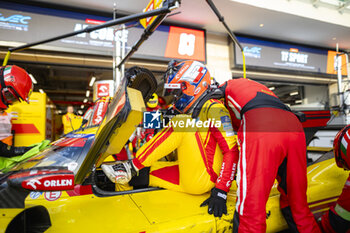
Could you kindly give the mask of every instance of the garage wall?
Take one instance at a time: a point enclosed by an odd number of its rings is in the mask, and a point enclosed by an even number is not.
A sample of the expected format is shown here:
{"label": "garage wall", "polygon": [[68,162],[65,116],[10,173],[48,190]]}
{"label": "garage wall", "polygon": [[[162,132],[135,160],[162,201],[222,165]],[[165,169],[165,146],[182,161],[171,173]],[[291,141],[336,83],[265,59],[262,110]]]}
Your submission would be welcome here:
{"label": "garage wall", "polygon": [[206,45],[207,57],[207,65],[211,76],[215,78],[220,84],[232,78],[230,67],[230,62],[229,49],[228,40],[226,35],[221,35],[217,34],[207,33],[207,41]]}

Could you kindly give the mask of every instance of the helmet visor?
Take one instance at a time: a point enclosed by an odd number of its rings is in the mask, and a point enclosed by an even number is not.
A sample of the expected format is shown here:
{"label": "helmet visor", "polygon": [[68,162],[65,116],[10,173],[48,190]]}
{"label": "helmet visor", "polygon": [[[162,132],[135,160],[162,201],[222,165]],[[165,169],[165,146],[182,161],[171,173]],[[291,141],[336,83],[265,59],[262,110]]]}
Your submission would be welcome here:
{"label": "helmet visor", "polygon": [[14,91],[10,88],[5,88],[2,90],[2,94],[5,99],[5,100],[7,103],[8,104],[13,104],[20,101],[19,100],[19,99]]}
{"label": "helmet visor", "polygon": [[164,92],[163,96],[173,96],[177,99],[181,96],[182,96],[183,93],[181,88],[181,84],[179,83],[168,83],[164,84]]}

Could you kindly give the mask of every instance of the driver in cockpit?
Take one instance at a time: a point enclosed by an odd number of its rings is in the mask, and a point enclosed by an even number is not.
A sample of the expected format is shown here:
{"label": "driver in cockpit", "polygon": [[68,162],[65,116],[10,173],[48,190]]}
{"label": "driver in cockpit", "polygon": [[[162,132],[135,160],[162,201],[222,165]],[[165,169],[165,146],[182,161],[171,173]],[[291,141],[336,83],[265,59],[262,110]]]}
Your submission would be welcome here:
{"label": "driver in cockpit", "polygon": [[[171,119],[169,124],[138,150],[134,159],[109,165],[105,163],[101,166],[104,172],[111,181],[120,184],[126,184],[145,167],[150,167],[149,180],[149,185],[192,194],[202,194],[211,190],[211,196],[202,205],[209,205],[208,212],[217,216],[227,213],[226,204],[227,194],[235,174],[238,157],[238,146],[231,123],[229,112],[219,100],[211,99],[207,94],[210,89],[211,77],[206,67],[201,63],[194,61],[185,61],[183,62],[170,64],[166,75],[165,86],[165,92],[175,97],[173,108],[180,114]],[[178,160],[171,162],[157,160],[176,150]]]}

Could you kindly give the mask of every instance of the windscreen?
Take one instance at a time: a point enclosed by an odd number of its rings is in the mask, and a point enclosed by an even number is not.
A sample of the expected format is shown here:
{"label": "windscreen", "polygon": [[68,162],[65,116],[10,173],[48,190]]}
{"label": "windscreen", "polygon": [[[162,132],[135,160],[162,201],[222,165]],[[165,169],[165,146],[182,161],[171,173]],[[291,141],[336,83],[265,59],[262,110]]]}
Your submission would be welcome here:
{"label": "windscreen", "polygon": [[67,169],[76,173],[79,169],[79,168],[91,146],[93,141],[95,137],[95,134],[69,134],[65,137],[60,139],[54,142],[51,146],[29,160],[21,163],[11,170],[14,171],[38,167],[49,167],[54,166],[67,167]]}

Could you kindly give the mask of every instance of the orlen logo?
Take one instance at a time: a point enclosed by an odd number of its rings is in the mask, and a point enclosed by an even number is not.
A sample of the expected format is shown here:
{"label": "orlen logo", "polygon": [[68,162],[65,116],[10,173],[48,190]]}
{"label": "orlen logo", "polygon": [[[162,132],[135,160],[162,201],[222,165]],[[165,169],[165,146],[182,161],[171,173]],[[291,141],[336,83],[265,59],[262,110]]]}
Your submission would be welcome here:
{"label": "orlen logo", "polygon": [[100,102],[98,105],[97,111],[95,117],[94,115],[93,124],[95,125],[100,124],[103,118],[103,112],[105,104],[105,102]]}
{"label": "orlen logo", "polygon": [[29,16],[25,16],[17,14],[16,15],[12,15],[6,18],[7,17],[2,16],[1,12],[0,15],[0,21],[4,22],[15,23],[28,24],[27,20],[31,20],[31,17]]}
{"label": "orlen logo", "polygon": [[109,96],[109,84],[105,84],[107,83],[103,84],[97,84],[97,96],[98,98],[103,97]]}
{"label": "orlen logo", "polygon": [[22,181],[22,187],[26,189],[40,191],[55,191],[66,190],[70,190],[74,188],[74,175],[73,173],[71,174],[47,175],[46,175],[38,177],[32,178]]}

